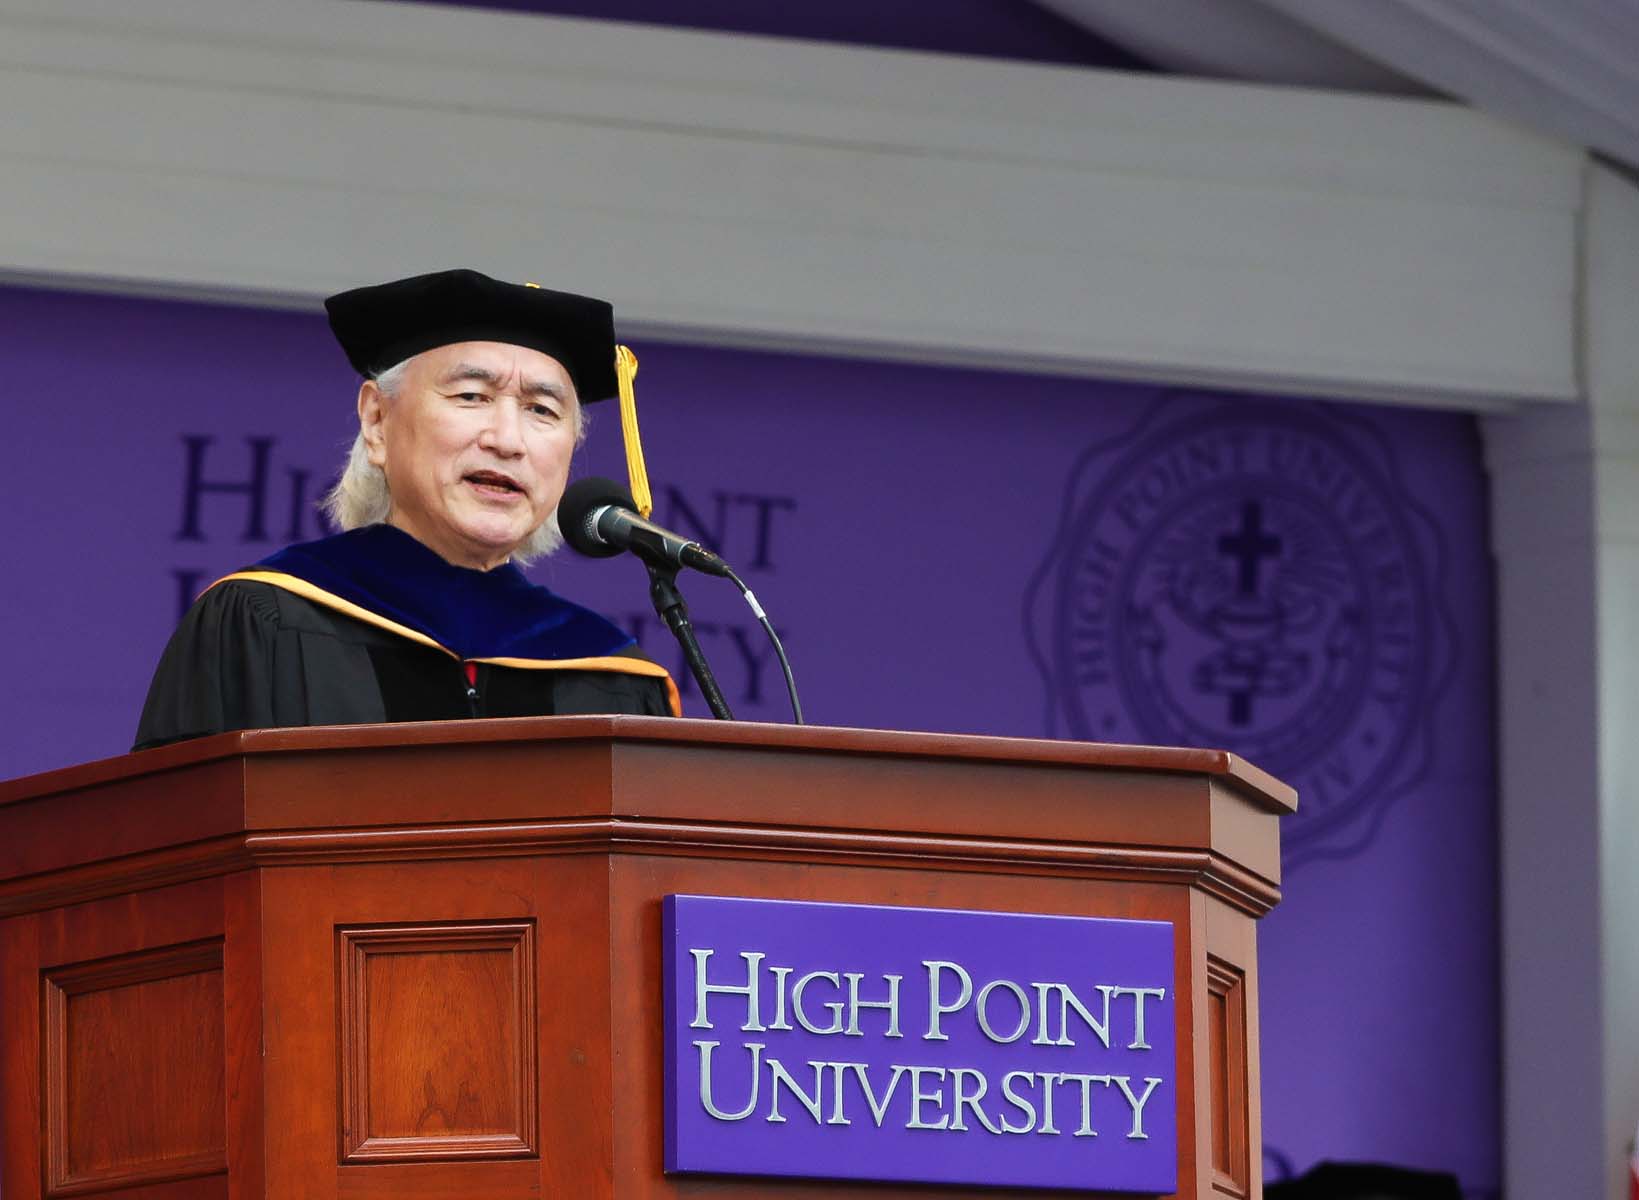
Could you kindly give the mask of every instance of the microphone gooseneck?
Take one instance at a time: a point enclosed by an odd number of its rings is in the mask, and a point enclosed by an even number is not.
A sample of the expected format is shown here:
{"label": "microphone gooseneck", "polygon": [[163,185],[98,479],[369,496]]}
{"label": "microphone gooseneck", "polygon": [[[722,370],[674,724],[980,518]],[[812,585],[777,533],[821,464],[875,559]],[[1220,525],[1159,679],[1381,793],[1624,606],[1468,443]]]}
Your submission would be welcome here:
{"label": "microphone gooseneck", "polygon": [[715,718],[721,720],[733,720],[733,714],[708,664],[689,618],[687,606],[676,584],[678,568],[644,560],[650,579],[651,601],[656,612],[666,623],[681,647],[686,662]]}
{"label": "microphone gooseneck", "polygon": [[715,717],[733,720],[732,713],[703,655],[675,578],[684,567],[730,579],[740,591],[776,650],[797,724],[804,723],[788,659],[778,637],[754,595],[722,559],[696,541],[671,532],[641,516],[628,492],[612,480],[591,476],[567,487],[558,507],[558,524],[566,542],[576,551],[592,557],[611,557],[628,551],[639,557],[649,572],[653,607],[680,643],[688,665]]}

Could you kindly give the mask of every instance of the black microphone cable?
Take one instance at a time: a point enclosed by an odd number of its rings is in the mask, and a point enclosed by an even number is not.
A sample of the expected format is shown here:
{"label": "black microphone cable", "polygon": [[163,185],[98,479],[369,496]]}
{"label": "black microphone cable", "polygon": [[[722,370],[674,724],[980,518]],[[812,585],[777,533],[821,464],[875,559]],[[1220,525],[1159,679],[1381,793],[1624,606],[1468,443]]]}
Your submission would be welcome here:
{"label": "black microphone cable", "polygon": [[778,657],[794,716],[794,724],[801,725],[805,723],[789,660],[780,639],[761,605],[751,590],[730,568],[727,572],[727,578],[737,587],[769,639]]}

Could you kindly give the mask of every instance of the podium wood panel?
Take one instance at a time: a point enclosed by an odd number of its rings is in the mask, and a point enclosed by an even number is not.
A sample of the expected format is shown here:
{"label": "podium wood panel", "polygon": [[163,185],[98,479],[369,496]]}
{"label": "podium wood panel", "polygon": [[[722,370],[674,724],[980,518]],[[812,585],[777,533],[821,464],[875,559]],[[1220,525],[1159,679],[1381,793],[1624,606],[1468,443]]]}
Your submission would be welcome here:
{"label": "podium wood panel", "polygon": [[562,718],[236,733],[0,785],[0,1011],[8,1052],[0,1066],[0,1187],[7,1199],[65,1195],[141,1197],[770,1197],[803,1200],[855,1190],[874,1197],[1005,1196],[1029,1192],[669,1176],[661,1172],[660,898],[672,892],[1162,920],[1174,924],[1180,1197],[1259,1195],[1255,920],[1278,900],[1278,815],[1292,808],[1292,793],[1248,764],[1214,752],[628,718]]}
{"label": "podium wood panel", "polygon": [[[226,1172],[222,952],[220,939],[47,970],[43,976],[42,1017],[43,1097],[48,1194],[62,1197]],[[120,1082],[134,1079],[146,1081],[145,1103],[133,1106],[119,1091]]]}

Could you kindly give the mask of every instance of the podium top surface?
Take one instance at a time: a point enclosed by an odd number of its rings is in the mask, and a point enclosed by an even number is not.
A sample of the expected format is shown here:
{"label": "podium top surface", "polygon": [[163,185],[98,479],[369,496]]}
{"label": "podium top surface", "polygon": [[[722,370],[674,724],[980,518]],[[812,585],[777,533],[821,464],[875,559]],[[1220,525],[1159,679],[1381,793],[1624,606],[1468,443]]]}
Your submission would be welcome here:
{"label": "podium top surface", "polygon": [[917,862],[943,854],[1007,865],[1038,862],[1056,871],[1110,871],[1117,862],[1170,879],[1206,880],[1249,913],[1265,911],[1279,898],[1278,818],[1296,807],[1294,791],[1250,764],[1222,751],[625,716],[583,716],[238,731],[0,783],[0,916],[89,899],[128,887],[283,864],[494,855],[696,853],[704,846],[806,861],[848,855],[862,862]]}
{"label": "podium top surface", "polygon": [[830,753],[881,759],[941,760],[1198,775],[1222,778],[1256,806],[1277,813],[1296,811],[1296,791],[1275,777],[1228,751],[988,736],[612,715],[606,716],[539,717],[248,730],[230,732],[0,782],[0,807],[71,791],[233,759],[275,755],[324,755],[405,748],[540,745],[599,742],[620,746],[658,746]]}

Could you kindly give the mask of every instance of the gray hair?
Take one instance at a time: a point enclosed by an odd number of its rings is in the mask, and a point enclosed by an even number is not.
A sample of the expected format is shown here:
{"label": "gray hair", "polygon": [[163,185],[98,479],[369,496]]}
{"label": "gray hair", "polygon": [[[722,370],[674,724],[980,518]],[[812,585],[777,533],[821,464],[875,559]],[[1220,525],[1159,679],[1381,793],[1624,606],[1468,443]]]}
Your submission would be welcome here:
{"label": "gray hair", "polygon": [[[348,530],[386,522],[391,508],[391,498],[384,472],[369,461],[368,450],[361,430],[353,442],[340,478],[319,504],[335,527]],[[512,558],[524,566],[554,552],[562,545],[563,539],[555,511],[528,536],[513,553]],[[378,388],[389,399],[397,397],[410,360],[404,360],[373,376]],[[589,423],[577,398],[574,406],[577,448],[586,438]]]}

